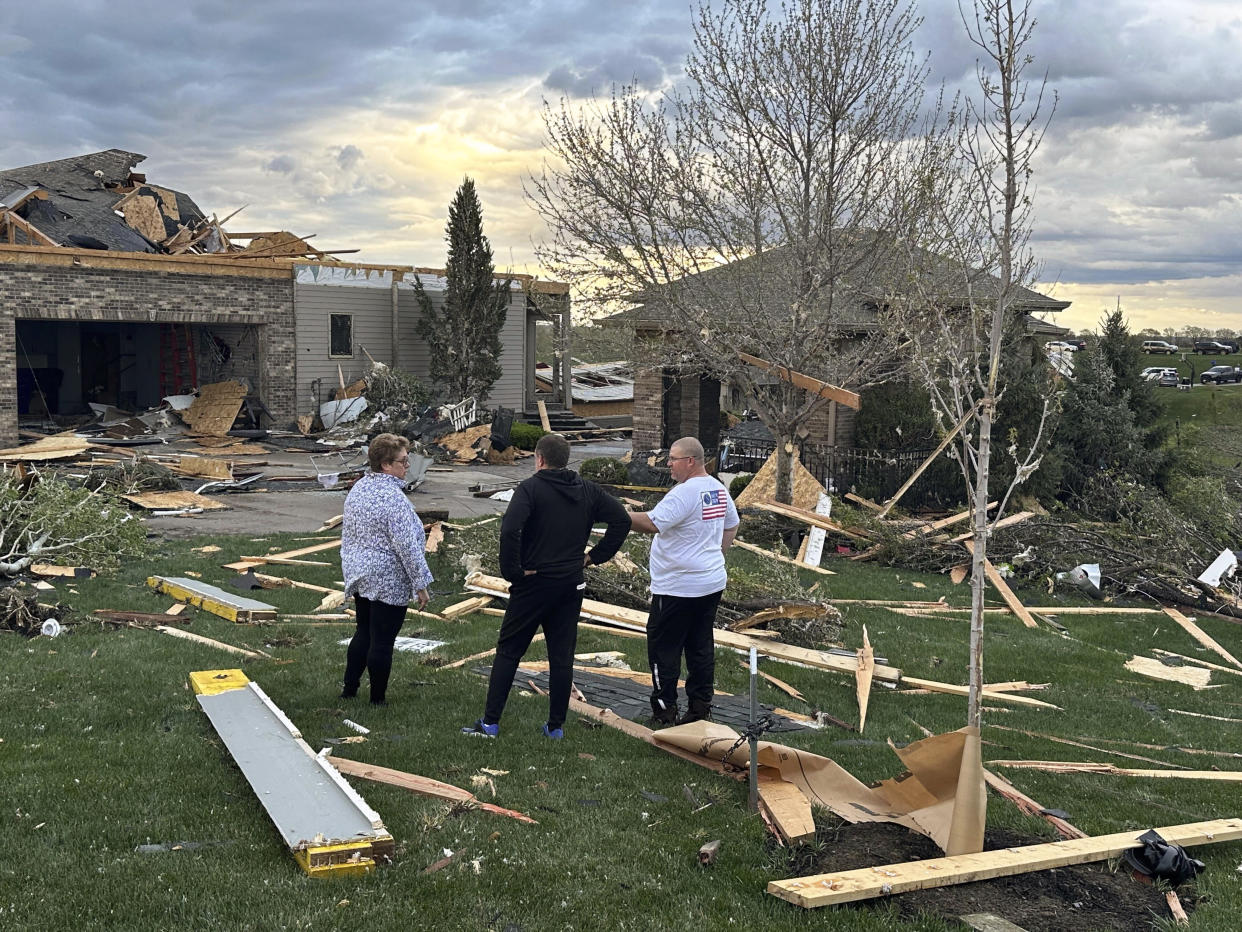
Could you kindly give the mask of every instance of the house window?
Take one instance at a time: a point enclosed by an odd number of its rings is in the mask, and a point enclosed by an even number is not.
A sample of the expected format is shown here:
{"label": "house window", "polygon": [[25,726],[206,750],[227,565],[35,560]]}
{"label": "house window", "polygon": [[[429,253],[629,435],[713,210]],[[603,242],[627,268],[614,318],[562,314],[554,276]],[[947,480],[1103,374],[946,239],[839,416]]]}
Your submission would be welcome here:
{"label": "house window", "polygon": [[350,357],[354,356],[352,344],[352,314],[330,314],[330,357]]}

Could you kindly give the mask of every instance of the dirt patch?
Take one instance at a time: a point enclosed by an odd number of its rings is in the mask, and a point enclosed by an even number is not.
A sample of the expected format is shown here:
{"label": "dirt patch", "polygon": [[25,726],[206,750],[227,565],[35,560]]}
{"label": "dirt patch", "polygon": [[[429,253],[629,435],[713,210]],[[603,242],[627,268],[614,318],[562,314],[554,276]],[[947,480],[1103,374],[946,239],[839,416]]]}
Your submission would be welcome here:
{"label": "dirt patch", "polygon": [[[1126,932],[1152,928],[1170,916],[1162,891],[1134,879],[1124,864],[1114,871],[1107,861],[901,894],[897,896],[837,907],[863,910],[894,907],[905,920],[930,914],[950,922],[965,914],[986,913],[997,915],[1031,932],[1082,932],[1087,929]],[[786,853],[791,876],[838,871],[940,857],[944,855],[932,841],[895,824],[847,824],[830,817],[817,819],[816,843]],[[1005,830],[988,830],[984,848],[988,850],[1044,843],[1049,839],[1021,835]],[[1179,890],[1188,912],[1194,899],[1189,884]]]}

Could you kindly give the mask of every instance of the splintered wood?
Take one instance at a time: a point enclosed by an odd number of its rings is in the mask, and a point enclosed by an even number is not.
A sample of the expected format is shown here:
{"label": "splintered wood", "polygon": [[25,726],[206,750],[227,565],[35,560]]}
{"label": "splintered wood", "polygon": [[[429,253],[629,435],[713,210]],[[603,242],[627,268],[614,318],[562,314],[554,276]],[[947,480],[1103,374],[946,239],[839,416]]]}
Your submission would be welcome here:
{"label": "splintered wood", "polygon": [[184,422],[195,432],[209,435],[222,436],[231,429],[247,394],[247,387],[237,381],[226,381],[202,386],[194,403],[180,414]]}
{"label": "splintered wood", "polygon": [[0,450],[0,461],[43,461],[76,457],[95,446],[68,433],[50,436],[20,447]]}

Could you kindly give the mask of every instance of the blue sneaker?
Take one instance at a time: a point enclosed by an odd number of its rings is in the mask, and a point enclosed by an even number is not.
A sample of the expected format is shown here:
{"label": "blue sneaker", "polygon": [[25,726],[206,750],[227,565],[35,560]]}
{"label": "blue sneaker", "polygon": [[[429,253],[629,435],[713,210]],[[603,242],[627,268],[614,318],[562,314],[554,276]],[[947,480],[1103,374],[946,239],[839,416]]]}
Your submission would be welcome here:
{"label": "blue sneaker", "polygon": [[550,729],[547,723],[544,723],[541,727],[541,732],[544,737],[555,740],[561,740],[563,737],[563,728]]}
{"label": "blue sneaker", "polygon": [[461,728],[461,733],[467,735],[488,738],[494,738],[498,736],[499,732],[499,724],[488,724],[479,718],[476,722],[468,726]]}

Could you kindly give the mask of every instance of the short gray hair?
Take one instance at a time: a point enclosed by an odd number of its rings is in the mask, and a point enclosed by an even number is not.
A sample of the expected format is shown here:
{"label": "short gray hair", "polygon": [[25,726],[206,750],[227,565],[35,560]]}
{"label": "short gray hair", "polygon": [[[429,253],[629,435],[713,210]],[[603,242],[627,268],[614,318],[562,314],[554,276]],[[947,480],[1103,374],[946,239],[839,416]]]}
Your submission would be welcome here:
{"label": "short gray hair", "polygon": [[670,447],[670,455],[673,455],[673,447],[682,450],[681,456],[696,458],[700,463],[704,463],[704,449],[700,441],[694,437],[688,436],[676,440]]}

